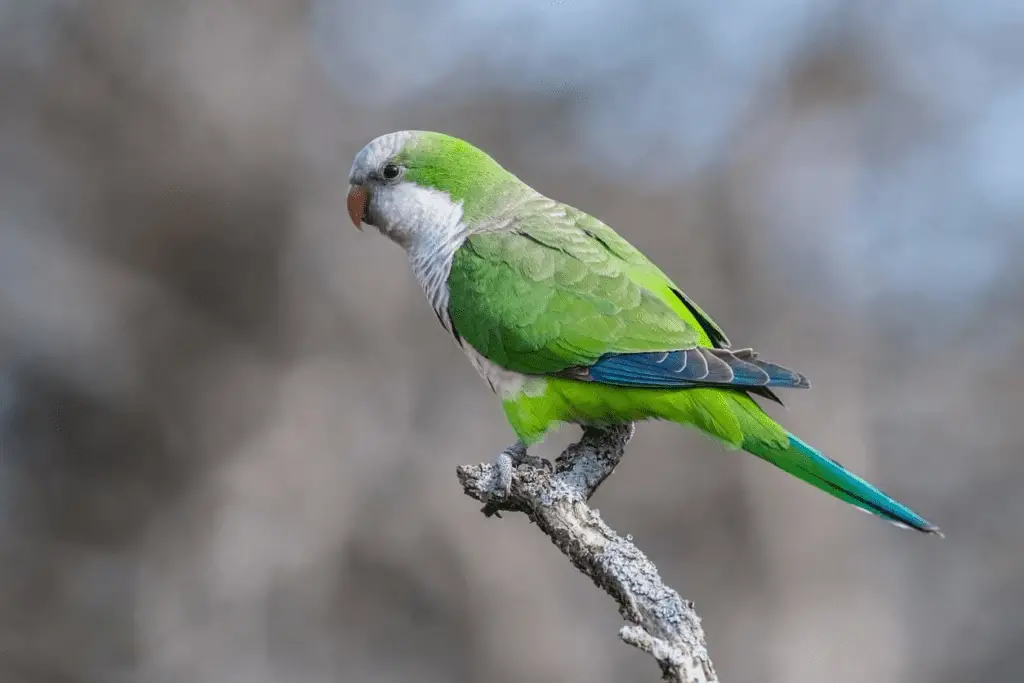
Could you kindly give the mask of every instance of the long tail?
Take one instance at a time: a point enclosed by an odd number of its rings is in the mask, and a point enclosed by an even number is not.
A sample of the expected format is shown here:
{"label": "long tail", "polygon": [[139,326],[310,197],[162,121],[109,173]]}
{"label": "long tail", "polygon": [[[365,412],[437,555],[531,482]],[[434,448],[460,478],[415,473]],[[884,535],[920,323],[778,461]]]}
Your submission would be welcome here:
{"label": "long tail", "polygon": [[742,391],[717,388],[655,389],[611,387],[595,384],[587,385],[590,392],[601,392],[600,399],[615,411],[615,416],[633,418],[656,417],[695,427],[719,440],[728,446],[745,450],[837,498],[900,526],[941,535],[936,526],[868,482],[842,467],[787,431],[762,410],[752,398]]}
{"label": "long tail", "polygon": [[838,463],[826,457],[794,435],[789,434],[789,445],[784,448],[765,440],[751,438],[743,439],[743,448],[808,483],[842,500],[900,526],[911,528],[923,532],[941,535],[939,528],[870,483],[845,469]]}

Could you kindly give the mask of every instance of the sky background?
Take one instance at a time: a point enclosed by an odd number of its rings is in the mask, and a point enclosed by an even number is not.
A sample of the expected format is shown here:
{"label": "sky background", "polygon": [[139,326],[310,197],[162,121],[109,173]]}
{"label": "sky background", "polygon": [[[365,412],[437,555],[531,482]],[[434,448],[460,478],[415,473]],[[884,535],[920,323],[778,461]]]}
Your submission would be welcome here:
{"label": "sky background", "polygon": [[[608,523],[635,539],[684,597],[696,601],[722,681],[804,682],[1014,680],[1024,677],[1024,497],[1024,374],[1018,361],[1024,346],[1024,5],[1009,0],[960,3],[780,0],[729,3],[523,0],[508,3],[177,0],[158,2],[0,0],[0,468],[0,678],[6,682],[147,682],[655,680],[653,663],[617,641],[615,608],[521,518],[484,519],[455,482],[454,465],[490,459],[513,439],[497,401],[439,327],[396,246],[350,227],[343,202],[352,156],[374,136],[405,128],[440,130],[469,139],[540,191],[599,216],[654,259],[742,345],[809,375],[813,390],[786,394],[788,409],[768,408],[789,428],[944,527],[945,541],[903,532],[854,511],[760,463],[672,425],[642,424],[623,464],[593,500]],[[576,436],[568,427],[540,450],[549,456]]]}

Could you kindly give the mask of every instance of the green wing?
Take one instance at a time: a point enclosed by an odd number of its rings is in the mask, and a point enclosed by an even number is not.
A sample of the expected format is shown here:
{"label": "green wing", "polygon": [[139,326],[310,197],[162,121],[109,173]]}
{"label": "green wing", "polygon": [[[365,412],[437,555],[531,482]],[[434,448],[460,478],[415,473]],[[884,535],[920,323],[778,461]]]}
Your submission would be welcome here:
{"label": "green wing", "polygon": [[701,346],[729,347],[730,343],[723,330],[655,265],[647,257],[608,226],[590,215],[563,205],[566,216],[578,228],[596,239],[614,255],[625,263],[630,278],[662,300],[680,315],[687,324],[699,332]]}
{"label": "green wing", "polygon": [[724,333],[698,308],[686,298],[663,273],[608,226],[575,209],[542,198],[533,201],[531,210],[479,227],[456,252],[449,278],[449,312],[456,334],[491,361],[507,369],[528,374],[552,374],[570,371],[573,377],[607,384],[641,387],[669,387],[718,386],[742,388],[777,401],[768,387],[808,387],[804,376],[777,365],[758,360],[752,349],[729,351]]}
{"label": "green wing", "polygon": [[449,280],[451,318],[458,335],[490,360],[506,368],[525,373],[556,373],[572,367],[589,367],[606,354],[628,354],[677,350],[711,345],[711,340],[666,276],[610,228],[582,212],[552,202],[546,207],[523,214],[496,229],[483,229],[471,235],[455,255]]}

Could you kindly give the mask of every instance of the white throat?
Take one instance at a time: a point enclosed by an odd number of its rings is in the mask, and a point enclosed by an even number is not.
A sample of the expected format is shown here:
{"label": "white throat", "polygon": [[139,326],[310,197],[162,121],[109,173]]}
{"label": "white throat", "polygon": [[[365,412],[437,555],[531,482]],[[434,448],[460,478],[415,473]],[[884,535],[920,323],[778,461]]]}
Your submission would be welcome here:
{"label": "white throat", "polygon": [[411,268],[439,319],[450,333],[452,328],[448,307],[449,297],[448,280],[455,252],[462,245],[467,235],[463,221],[462,201],[452,201],[448,193],[410,183],[401,183],[385,189],[376,197],[374,212],[382,233],[403,247],[407,253]]}

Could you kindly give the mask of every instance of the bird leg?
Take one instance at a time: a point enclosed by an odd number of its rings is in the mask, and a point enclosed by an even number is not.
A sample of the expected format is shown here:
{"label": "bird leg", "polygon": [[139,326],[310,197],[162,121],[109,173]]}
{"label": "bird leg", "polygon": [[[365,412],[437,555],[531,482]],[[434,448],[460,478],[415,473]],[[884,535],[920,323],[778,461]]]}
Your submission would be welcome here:
{"label": "bird leg", "polygon": [[483,497],[485,504],[483,511],[487,516],[496,515],[501,517],[493,503],[499,500],[506,499],[510,494],[514,471],[520,464],[550,472],[554,469],[551,462],[543,458],[527,454],[527,445],[520,441],[502,450],[493,463],[493,477],[487,491]]}

